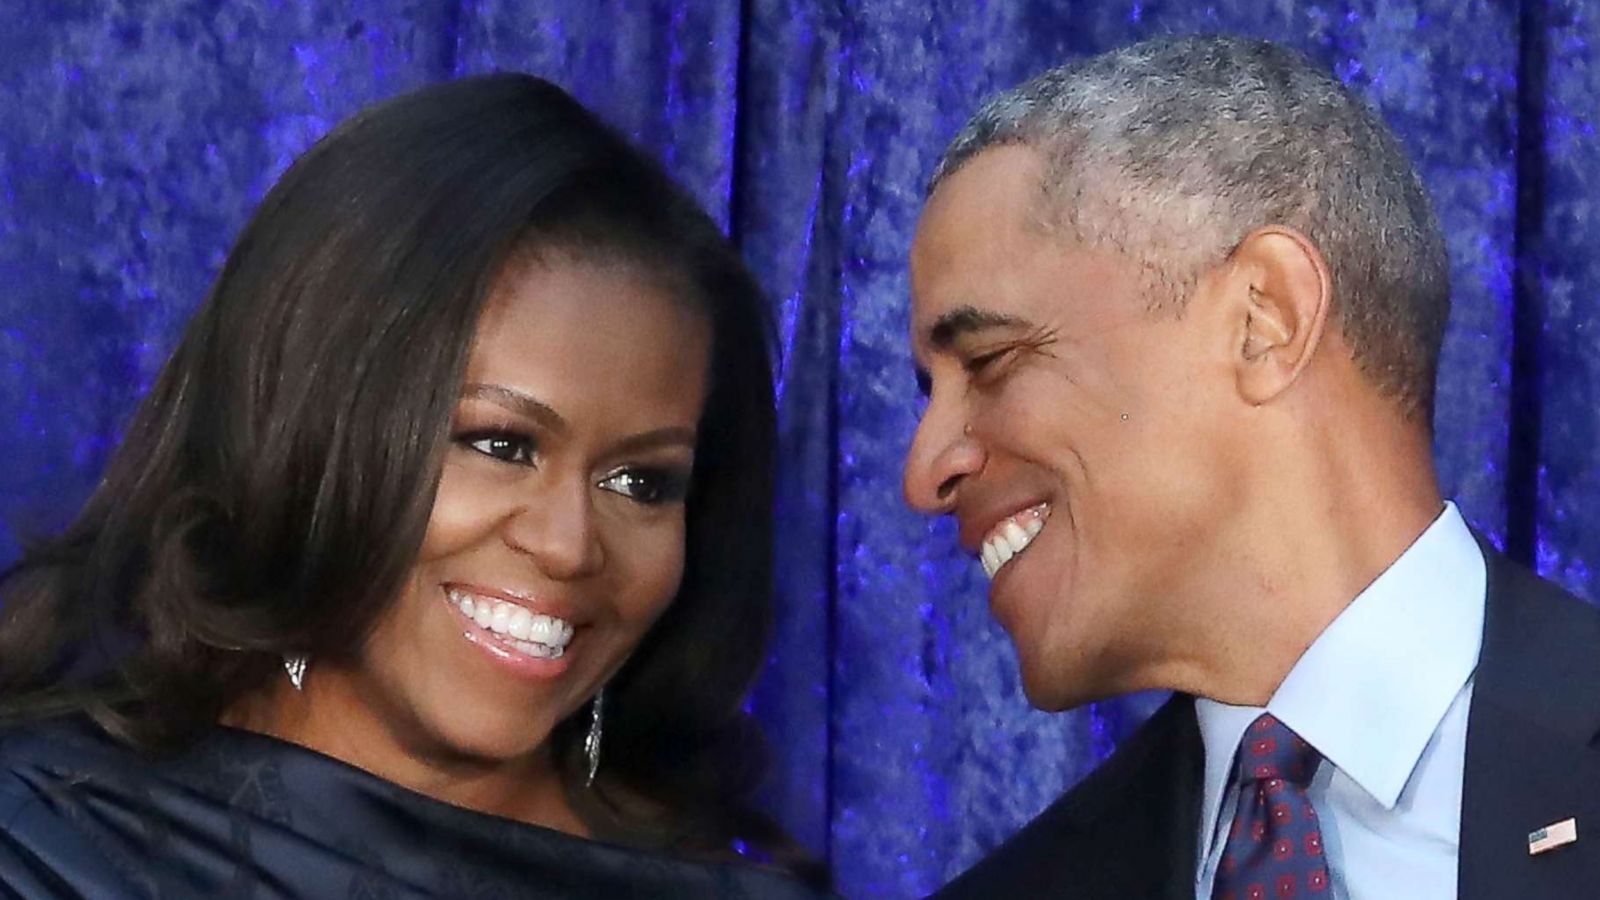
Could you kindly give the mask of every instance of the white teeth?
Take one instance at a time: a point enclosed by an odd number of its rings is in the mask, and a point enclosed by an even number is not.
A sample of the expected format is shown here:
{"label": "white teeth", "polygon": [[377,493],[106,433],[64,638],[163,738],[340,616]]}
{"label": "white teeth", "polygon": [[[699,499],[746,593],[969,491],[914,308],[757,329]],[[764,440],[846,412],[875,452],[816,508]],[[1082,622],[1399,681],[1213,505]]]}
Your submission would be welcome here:
{"label": "white teeth", "polygon": [[993,544],[999,564],[996,568],[1002,567],[1014,557],[1016,550],[1001,536],[993,540]]}
{"label": "white teeth", "polygon": [[1014,520],[1008,520],[1004,526],[1003,534],[1013,553],[1021,552],[1031,540],[1031,536]]}
{"label": "white teeth", "polygon": [[528,639],[552,645],[560,643],[561,628],[552,618],[540,616],[530,620]]}
{"label": "white teeth", "polygon": [[984,540],[980,548],[980,559],[986,575],[991,579],[1013,558],[1024,551],[1042,530],[1050,512],[1049,504],[1044,503],[1016,513],[994,526]]}
{"label": "white teeth", "polygon": [[517,608],[513,604],[505,603],[496,603],[493,607],[493,612],[489,628],[497,633],[504,634],[510,634],[510,621],[513,613]]}
{"label": "white teeth", "polygon": [[447,596],[450,603],[480,627],[506,638],[505,643],[528,655],[543,658],[559,658],[575,632],[571,623],[559,618],[536,613],[518,604],[474,595],[458,589],[451,589]]}
{"label": "white teeth", "polygon": [[525,640],[529,637],[529,624],[533,616],[527,609],[518,606],[510,617],[507,625],[506,632],[516,639]]}
{"label": "white teeth", "polygon": [[985,542],[982,547],[980,553],[981,562],[987,576],[992,579],[995,573],[1000,566],[1000,562],[993,546],[989,543]]}
{"label": "white teeth", "polygon": [[543,658],[560,658],[564,653],[564,647],[546,645],[541,643],[517,640],[509,643],[518,650],[528,655]]}

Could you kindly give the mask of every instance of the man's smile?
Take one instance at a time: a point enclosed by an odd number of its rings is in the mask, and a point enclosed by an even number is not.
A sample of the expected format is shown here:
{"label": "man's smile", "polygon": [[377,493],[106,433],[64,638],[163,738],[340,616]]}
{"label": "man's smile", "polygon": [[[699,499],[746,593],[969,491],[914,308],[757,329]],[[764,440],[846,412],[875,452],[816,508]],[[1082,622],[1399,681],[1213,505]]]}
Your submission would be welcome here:
{"label": "man's smile", "polygon": [[1027,548],[1042,530],[1050,515],[1051,507],[1048,502],[1041,502],[1005,517],[989,529],[979,548],[979,558],[987,576],[993,580],[1001,569]]}

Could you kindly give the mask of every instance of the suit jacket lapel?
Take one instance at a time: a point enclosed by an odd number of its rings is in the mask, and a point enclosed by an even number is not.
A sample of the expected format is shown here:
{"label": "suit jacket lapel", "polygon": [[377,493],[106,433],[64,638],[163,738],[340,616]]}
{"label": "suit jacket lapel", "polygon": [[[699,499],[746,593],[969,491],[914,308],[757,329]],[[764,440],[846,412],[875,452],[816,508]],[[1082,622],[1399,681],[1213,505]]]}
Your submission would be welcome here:
{"label": "suit jacket lapel", "polygon": [[1191,697],[1180,695],[1171,698],[1129,742],[1126,748],[1080,786],[1071,818],[1078,837],[1073,850],[1074,868],[1082,868],[1066,896],[1092,898],[1138,897],[1193,900],[1203,770],[1203,747]]}
{"label": "suit jacket lapel", "polygon": [[1002,846],[937,894],[943,900],[1009,897],[1061,898],[1065,900],[1192,900],[1202,773],[1203,749],[1191,697],[1174,696],[1116,750],[1114,755]]}
{"label": "suit jacket lapel", "polygon": [[[1593,743],[1600,728],[1600,614],[1491,550],[1486,550],[1489,576],[1484,640],[1474,684],[1467,731],[1460,851],[1458,896],[1464,900],[1498,900],[1509,897],[1536,897],[1554,900],[1600,897],[1600,752]],[[1533,856],[1528,853],[1529,832],[1570,817],[1576,818],[1580,842]]]}

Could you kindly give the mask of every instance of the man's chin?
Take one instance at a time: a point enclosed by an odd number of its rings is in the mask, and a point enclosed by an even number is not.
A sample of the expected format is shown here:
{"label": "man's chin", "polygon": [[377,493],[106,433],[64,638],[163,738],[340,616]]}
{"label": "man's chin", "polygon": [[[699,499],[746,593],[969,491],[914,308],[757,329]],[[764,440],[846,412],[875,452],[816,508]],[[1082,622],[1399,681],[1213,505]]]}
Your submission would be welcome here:
{"label": "man's chin", "polygon": [[1024,695],[1033,707],[1046,712],[1062,712],[1116,697],[1120,692],[1108,686],[1094,684],[1093,680],[1077,674],[1040,672],[1024,663],[1021,668],[1021,678]]}

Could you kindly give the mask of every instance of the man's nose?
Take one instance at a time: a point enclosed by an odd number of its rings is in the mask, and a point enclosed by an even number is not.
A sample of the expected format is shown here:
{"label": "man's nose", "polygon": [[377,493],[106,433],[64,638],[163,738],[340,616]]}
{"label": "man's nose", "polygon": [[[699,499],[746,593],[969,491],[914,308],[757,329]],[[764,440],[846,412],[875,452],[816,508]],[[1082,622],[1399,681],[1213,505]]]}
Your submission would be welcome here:
{"label": "man's nose", "polygon": [[956,404],[930,403],[919,423],[906,459],[903,476],[903,491],[908,504],[929,516],[951,513],[963,483],[983,468],[986,458],[981,444],[970,432],[963,408]]}

